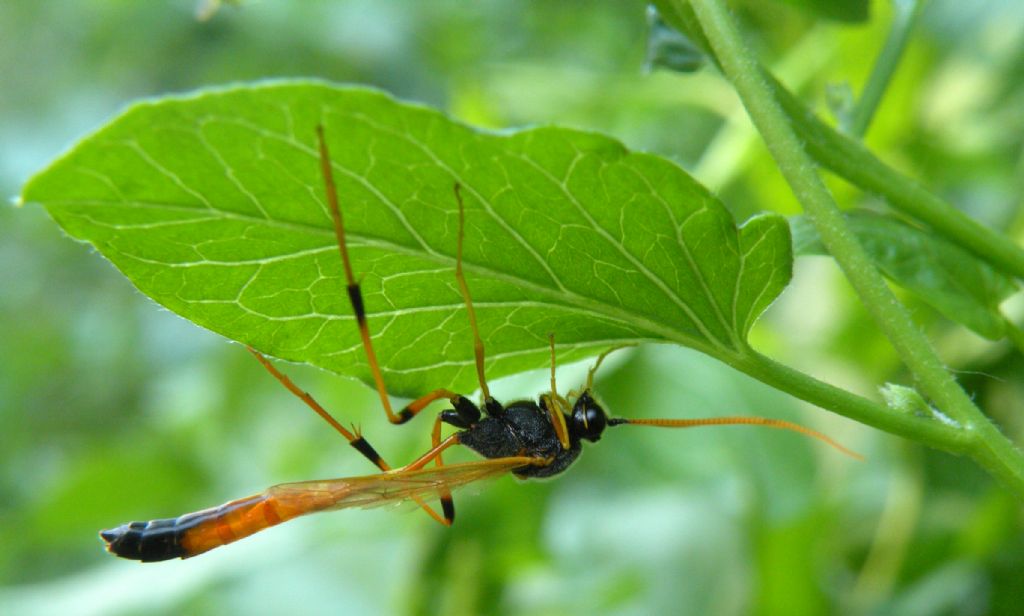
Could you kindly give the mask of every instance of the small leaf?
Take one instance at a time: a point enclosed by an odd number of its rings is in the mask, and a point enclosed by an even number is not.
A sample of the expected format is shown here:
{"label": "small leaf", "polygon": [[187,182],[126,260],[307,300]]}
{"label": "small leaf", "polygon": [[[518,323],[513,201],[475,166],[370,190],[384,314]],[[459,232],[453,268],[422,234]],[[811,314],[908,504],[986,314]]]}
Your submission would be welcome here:
{"label": "small leaf", "polygon": [[792,256],[788,225],[780,216],[757,216],[739,230],[723,205],[672,162],[654,156],[628,152],[620,143],[599,135],[554,127],[495,134],[470,129],[433,110],[396,101],[381,92],[304,81],[231,88],[136,104],[29,181],[22,199],[42,203],[69,235],[90,242],[143,292],[171,310],[207,328],[273,355],[368,379],[366,361],[352,316],[319,169],[314,127],[325,126],[346,224],[353,266],[361,280],[371,330],[387,384],[393,393],[413,395],[438,386],[475,387],[472,341],[465,309],[454,278],[458,215],[452,186],[459,181],[466,199],[465,269],[488,353],[487,374],[491,378],[548,364],[548,332],[556,333],[559,362],[582,358],[614,345],[640,341],[673,341],[722,357],[745,352],[748,328],[789,282]]}
{"label": "small leaf", "polygon": [[704,54],[711,54],[711,46],[704,33],[690,3],[682,3],[671,0],[652,0],[652,6],[659,20],[679,32],[697,49]]}
{"label": "small leaf", "polygon": [[647,50],[647,63],[649,68],[657,68],[686,73],[694,72],[702,68],[706,60],[704,52],[685,35],[665,22],[654,6],[650,6],[647,11],[649,28]]}
{"label": "small leaf", "polygon": [[[851,211],[846,214],[847,222],[879,269],[894,282],[912,292],[947,317],[990,339],[1000,339],[1004,336],[1005,322],[998,308],[999,304],[1018,289],[1013,280],[970,253],[940,237],[904,223],[895,218],[866,211]],[[795,254],[828,254],[810,223],[802,217],[793,217],[791,223]]]}
{"label": "small leaf", "polygon": [[888,407],[905,414],[924,417],[932,417],[933,409],[925,400],[916,389],[892,383],[885,383],[879,390]]}

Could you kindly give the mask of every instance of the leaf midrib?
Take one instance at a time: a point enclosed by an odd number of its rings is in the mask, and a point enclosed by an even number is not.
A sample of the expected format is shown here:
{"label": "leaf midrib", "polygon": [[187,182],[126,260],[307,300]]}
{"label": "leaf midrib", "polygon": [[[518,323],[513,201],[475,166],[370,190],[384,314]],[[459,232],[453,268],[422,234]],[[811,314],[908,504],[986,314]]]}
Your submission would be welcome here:
{"label": "leaf midrib", "polygon": [[[535,261],[562,292],[571,293],[531,243],[494,210],[490,202],[482,197],[463,176],[435,154],[432,148],[408,134],[379,123],[364,114],[325,108],[324,114],[345,117],[362,123],[382,133],[388,134],[409,144],[450,175],[476,198],[490,218],[507,232]],[[573,194],[556,178],[530,158],[513,154],[518,159],[539,171],[583,214],[592,230],[628,261],[667,298],[678,306],[681,312],[710,343],[712,347],[724,349],[730,348],[718,339],[688,303],[669,287],[667,283],[647,268],[589,216]],[[261,136],[280,142],[318,160],[319,153],[295,138],[236,118],[209,116],[202,119],[196,132],[202,137],[202,127],[211,123],[233,124]],[[395,215],[410,234],[428,254],[437,254],[408,222],[400,208],[357,172],[332,162],[331,168],[355,181],[373,194]],[[707,296],[714,312],[735,344],[739,342],[726,321],[700,270],[694,265],[688,246],[682,242],[691,269],[701,283],[702,289]],[[326,205],[314,194],[315,199],[326,213]],[[204,139],[204,146],[211,147]]]}
{"label": "leaf midrib", "polygon": [[[716,346],[723,346],[705,324],[703,320],[694,312],[692,307],[674,292],[663,279],[652,272],[634,255],[630,252],[593,218],[576,197],[565,185],[545,169],[527,157],[516,155],[518,159],[534,168],[552,183],[574,207],[597,235],[614,248],[650,282],[679,307],[681,311],[695,326],[699,332]],[[700,272],[691,264],[691,269],[695,269],[697,277],[701,282],[703,291],[707,292],[707,286]],[[573,169],[580,159],[578,155],[571,164],[567,176],[571,175]],[[685,243],[681,243],[683,251],[692,262],[689,251]],[[715,311],[719,311],[712,295],[707,294]],[[726,332],[729,329],[726,323]]]}
{"label": "leaf midrib", "polygon": [[[647,268],[640,259],[631,253],[592,217],[566,185],[581,157],[577,149],[576,156],[570,164],[562,181],[532,159],[519,153],[507,153],[533,168],[549,181],[575,208],[587,222],[591,229],[624,258],[635,267],[637,271],[662,292],[664,296],[677,305],[683,315],[687,317],[698,331],[716,347],[725,347],[689,304],[662,279]],[[467,191],[474,195],[488,213],[498,224],[515,238],[544,269],[547,274],[562,290],[566,290],[559,278],[533,246],[500,216],[495,211],[491,204],[462,179],[461,175],[435,154],[432,148],[407,133],[400,132],[379,123],[361,113],[351,113],[337,112],[341,115],[361,121],[379,131],[393,136],[413,146],[466,187]],[[680,245],[695,276],[700,282],[703,291],[709,299],[709,304],[725,330],[735,343],[739,342],[734,332],[726,321],[702,273],[695,263],[686,242],[680,241]],[[332,168],[345,170],[332,162]],[[656,191],[651,192],[664,203]],[[669,208],[670,219],[675,220]],[[679,227],[674,225],[678,237]]]}
{"label": "leaf midrib", "polygon": [[[700,338],[691,337],[660,323],[592,297],[585,296],[568,290],[561,291],[464,259],[463,268],[482,277],[503,281],[548,298],[552,307],[569,306],[600,315],[634,328],[638,325],[663,339],[676,342],[702,350],[708,349],[717,350],[714,356],[734,351],[709,338],[710,345]],[[133,201],[129,203],[111,200],[90,199],[86,200],[57,200],[48,202],[48,207],[95,205],[111,205],[208,213],[211,219],[222,218],[323,236],[326,241],[322,247],[302,251],[324,250],[328,251],[336,248],[333,230],[307,223],[276,218],[264,218],[216,208],[150,201]],[[355,244],[384,249],[393,253],[431,260],[455,270],[455,258],[428,248],[423,251],[381,238],[350,231],[346,234]],[[231,265],[245,263],[236,261],[213,261],[170,263],[125,254],[133,259],[176,269],[210,264]],[[134,225],[117,225],[117,230],[130,228]],[[111,227],[106,223],[93,220],[93,224]],[[288,253],[283,257],[290,257],[295,253]]]}

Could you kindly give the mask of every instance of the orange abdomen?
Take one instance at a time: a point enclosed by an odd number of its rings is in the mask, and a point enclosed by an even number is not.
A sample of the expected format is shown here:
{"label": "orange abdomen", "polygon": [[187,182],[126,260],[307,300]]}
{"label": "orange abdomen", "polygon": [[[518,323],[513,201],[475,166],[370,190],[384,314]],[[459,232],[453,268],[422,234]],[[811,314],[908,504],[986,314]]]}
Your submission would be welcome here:
{"label": "orange abdomen", "polygon": [[281,502],[269,492],[229,502],[217,507],[188,514],[175,518],[153,520],[148,522],[132,522],[100,533],[110,552],[121,557],[148,562],[191,557],[238,540],[297,516],[317,509],[316,503],[306,502],[299,506]]}

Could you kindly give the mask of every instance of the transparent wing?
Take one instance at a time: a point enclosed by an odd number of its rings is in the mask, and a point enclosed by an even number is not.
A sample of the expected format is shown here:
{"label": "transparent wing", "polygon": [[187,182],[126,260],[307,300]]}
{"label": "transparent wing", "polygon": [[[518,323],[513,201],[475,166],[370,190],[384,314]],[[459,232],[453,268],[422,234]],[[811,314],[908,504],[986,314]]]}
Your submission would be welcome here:
{"label": "transparent wing", "polygon": [[542,463],[538,458],[526,457],[508,457],[455,464],[414,471],[396,471],[367,476],[280,484],[269,489],[266,494],[274,499],[283,518],[315,511],[332,510],[356,507],[373,507],[418,498],[430,498],[440,490],[452,490],[471,483],[502,475],[516,468]]}
{"label": "transparent wing", "polygon": [[545,459],[526,457],[509,457],[436,467],[424,470],[390,472],[367,476],[283,484],[275,486],[260,494],[228,502],[220,506],[172,518],[130,523],[100,532],[108,550],[121,557],[150,562],[175,558],[187,558],[233,542],[301,515],[320,511],[356,507],[369,507],[431,497],[442,491],[449,491],[470,483],[498,476],[520,467],[548,463]]}

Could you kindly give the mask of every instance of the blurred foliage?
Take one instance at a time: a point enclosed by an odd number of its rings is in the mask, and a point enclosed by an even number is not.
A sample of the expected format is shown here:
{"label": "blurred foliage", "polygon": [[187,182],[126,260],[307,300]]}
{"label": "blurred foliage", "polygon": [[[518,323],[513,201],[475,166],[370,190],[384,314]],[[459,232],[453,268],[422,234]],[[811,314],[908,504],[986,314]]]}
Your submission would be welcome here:
{"label": "blurred foliage", "polygon": [[[888,278],[903,288],[913,292],[922,300],[950,319],[960,323],[986,338],[998,340],[1005,336],[1006,324],[998,306],[1018,290],[1014,279],[991,266],[987,262],[936,234],[908,224],[898,218],[867,210],[850,210],[845,213],[847,222],[874,263]],[[799,255],[825,255],[829,252],[806,216],[796,216],[789,219],[792,227],[794,252]]]}
{"label": "blurred foliage", "polygon": [[[156,307],[97,255],[66,239],[39,208],[0,208],[0,422],[0,614],[155,614],[249,612],[470,614],[1018,613],[1024,546],[1022,505],[970,463],[916,446],[807,407],[690,351],[664,346],[619,353],[598,380],[596,391],[614,413],[631,416],[693,416],[755,412],[809,423],[868,455],[860,465],[792,434],[741,428],[671,433],[640,429],[611,432],[558,481],[526,483],[503,479],[462,494],[457,525],[445,530],[413,511],[352,511],[300,520],[191,561],[145,565],[119,561],[103,553],[95,531],[126,521],[184,513],[262,489],[275,482],[366,473],[370,468],[239,348]],[[638,149],[672,156],[717,192],[739,219],[764,210],[794,214],[795,202],[726,84],[713,74],[644,73],[646,30],[643,3],[620,1],[483,1],[290,3],[277,0],[225,5],[201,22],[194,2],[0,2],[0,188],[14,196],[29,174],[134,98],[270,76],[306,76],[368,84],[448,110],[463,121],[494,127],[554,123],[603,131]],[[1024,6],[1014,0],[932,0],[867,136],[868,146],[980,220],[1018,236],[1023,233],[1024,155]],[[870,396],[885,382],[906,382],[900,366],[828,259],[798,259],[794,281],[750,335],[757,349],[805,371]],[[876,1],[869,21],[854,28],[766,2],[736,3],[759,55],[789,85],[822,110],[827,84],[848,81],[858,91],[887,32],[889,5]],[[1018,442],[1024,434],[1022,360],[1009,346],[989,343],[909,298],[917,318],[967,389]],[[409,460],[428,445],[426,419],[397,429],[386,424],[371,389],[294,365],[288,373],[346,420],[359,423],[390,461]],[[523,375],[495,384],[499,398],[529,395],[544,388],[544,375]],[[870,206],[872,199],[836,181],[831,187],[845,206]],[[1024,321],[1024,308],[1013,298],[1002,307],[1014,322]],[[580,382],[582,367],[567,366],[558,376],[563,384]]]}

